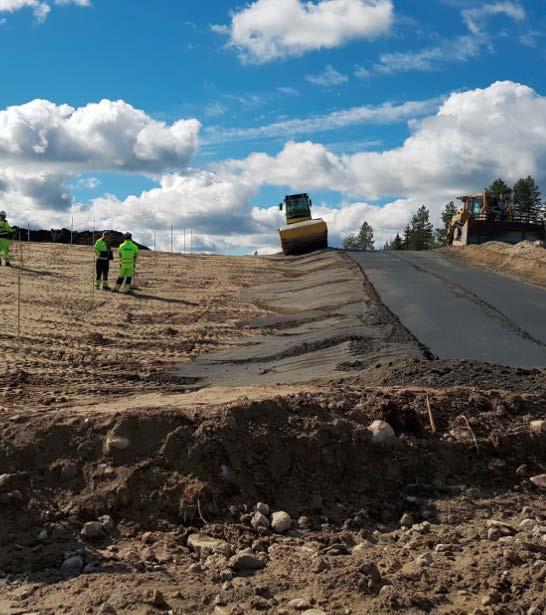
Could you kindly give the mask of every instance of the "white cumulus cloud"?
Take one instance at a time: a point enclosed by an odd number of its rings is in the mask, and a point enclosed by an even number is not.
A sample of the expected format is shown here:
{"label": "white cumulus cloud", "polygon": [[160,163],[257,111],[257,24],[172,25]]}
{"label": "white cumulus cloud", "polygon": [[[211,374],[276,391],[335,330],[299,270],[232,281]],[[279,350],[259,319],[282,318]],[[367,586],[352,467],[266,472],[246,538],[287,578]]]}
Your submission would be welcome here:
{"label": "white cumulus cloud", "polygon": [[33,168],[43,172],[49,169],[55,172],[62,168],[63,173],[104,170],[149,173],[161,173],[169,169],[182,169],[187,166],[197,147],[200,125],[197,120],[181,120],[169,125],[155,120],[143,112],[122,101],[103,100],[77,109],[67,105],[57,105],[49,101],[38,99],[23,105],[9,107],[0,112],[0,166],[29,170]]}
{"label": "white cumulus cloud", "polygon": [[[39,22],[43,22],[47,17],[51,10],[51,2],[47,2],[42,0],[0,0],[0,12],[8,12],[12,13],[25,8],[30,8],[33,12],[35,19]],[[91,6],[90,0],[55,0],[55,5],[62,6],[73,4],[74,5],[85,7]]]}
{"label": "white cumulus cloud", "polygon": [[301,56],[306,52],[326,48],[335,48],[353,39],[371,39],[389,31],[393,20],[393,0],[321,0],[317,2],[303,2],[299,0],[257,0],[250,5],[233,14],[230,26],[213,26],[217,32],[229,34],[229,44],[238,50],[243,61],[262,63],[294,56]]}

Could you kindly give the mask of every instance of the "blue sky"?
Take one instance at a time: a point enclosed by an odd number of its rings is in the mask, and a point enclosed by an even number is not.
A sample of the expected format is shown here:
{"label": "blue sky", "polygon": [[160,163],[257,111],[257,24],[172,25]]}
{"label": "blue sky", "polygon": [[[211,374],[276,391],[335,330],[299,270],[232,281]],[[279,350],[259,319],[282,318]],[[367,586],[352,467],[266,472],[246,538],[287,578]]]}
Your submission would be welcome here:
{"label": "blue sky", "polygon": [[[244,34],[234,35],[234,18],[242,15],[252,23],[275,0],[262,0],[241,4],[225,0],[211,2],[110,0],[0,0],[0,67],[3,78],[0,93],[0,111],[41,99],[77,109],[102,100],[123,101],[152,120],[169,126],[181,119],[199,119],[199,146],[173,164],[172,157],[149,172],[137,166],[118,171],[115,163],[91,163],[86,167],[39,164],[32,160],[32,172],[59,178],[72,205],[83,211],[101,197],[100,212],[106,212],[105,194],[122,202],[160,185],[160,174],[219,173],[222,182],[247,181],[241,192],[248,208],[270,206],[292,189],[308,189],[325,210],[359,204],[377,208],[401,198],[410,210],[418,200],[440,198],[441,189],[400,190],[392,180],[376,186],[369,180],[317,180],[302,173],[296,178],[281,171],[272,183],[266,178],[249,187],[251,175],[247,168],[225,171],[225,160],[242,161],[260,152],[275,160],[289,140],[318,144],[338,161],[367,152],[388,153],[401,147],[420,121],[433,116],[452,94],[485,90],[498,81],[524,85],[541,99],[546,93],[546,1],[538,0],[481,3],[470,0],[315,0],[314,7],[338,2],[350,11],[381,7],[390,14],[371,32],[367,13],[362,13],[362,26],[356,35],[346,23],[332,26],[339,40],[302,48],[287,43],[271,55],[256,55]],[[232,226],[233,238],[227,248],[208,231],[204,213],[187,212],[187,223],[203,236],[203,248],[236,251],[275,245],[265,237],[278,218],[262,219],[253,240],[245,245]],[[34,214],[35,225],[45,224],[47,211],[56,222],[62,207],[51,207],[51,199],[41,202],[36,190],[27,195],[18,183],[13,190]],[[360,219],[353,211],[342,223],[334,210],[337,239]],[[365,108],[365,119],[348,118],[336,123],[334,114]],[[376,210],[381,237],[406,218],[394,216],[390,227]],[[468,181],[484,181],[489,169],[467,170]],[[164,209],[161,214],[150,208],[150,225],[164,224],[168,217]],[[126,202],[120,222],[131,223],[131,208]],[[489,166],[494,176],[502,167],[502,159]],[[146,223],[135,220],[139,230],[146,236]],[[0,169],[2,162],[2,124],[0,119]],[[232,222],[235,226],[245,214],[241,209]],[[539,150],[532,162],[537,166],[543,154]],[[294,7],[298,0],[276,0]],[[267,23],[258,35],[268,38]],[[46,4],[50,9],[45,17],[39,12]],[[386,104],[396,109],[391,115],[385,112]],[[13,156],[5,156],[7,166],[12,164]],[[220,209],[226,216],[228,202]],[[469,191],[483,187],[468,185]],[[9,139],[18,138],[18,130]]]}

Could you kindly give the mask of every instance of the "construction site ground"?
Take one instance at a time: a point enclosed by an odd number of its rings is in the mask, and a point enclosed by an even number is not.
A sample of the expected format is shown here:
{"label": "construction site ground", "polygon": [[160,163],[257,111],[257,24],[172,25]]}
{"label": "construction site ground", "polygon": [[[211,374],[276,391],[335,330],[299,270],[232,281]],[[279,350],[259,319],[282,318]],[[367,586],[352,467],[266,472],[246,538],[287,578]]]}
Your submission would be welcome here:
{"label": "construction site ground", "polygon": [[[546,492],[531,479],[546,470],[546,370],[436,358],[385,305],[358,265],[343,253],[327,252],[296,258],[223,257],[142,252],[134,297],[93,290],[93,260],[88,247],[33,244],[15,248],[14,267],[0,269],[1,366],[0,380],[0,614],[115,613],[319,614],[440,613],[542,614],[546,608]],[[396,436],[380,443],[368,427],[378,419],[391,425]],[[292,527],[271,529],[267,508],[290,514]]]}

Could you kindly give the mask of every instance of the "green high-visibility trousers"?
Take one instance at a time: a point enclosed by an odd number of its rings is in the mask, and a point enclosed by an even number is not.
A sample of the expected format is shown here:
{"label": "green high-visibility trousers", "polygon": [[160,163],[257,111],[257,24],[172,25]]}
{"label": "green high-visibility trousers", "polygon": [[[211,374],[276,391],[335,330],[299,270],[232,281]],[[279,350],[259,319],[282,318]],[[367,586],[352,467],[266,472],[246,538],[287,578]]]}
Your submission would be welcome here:
{"label": "green high-visibility trousers", "polygon": [[8,263],[10,259],[9,244],[9,240],[5,238],[0,238],[0,259],[3,255],[4,260]]}

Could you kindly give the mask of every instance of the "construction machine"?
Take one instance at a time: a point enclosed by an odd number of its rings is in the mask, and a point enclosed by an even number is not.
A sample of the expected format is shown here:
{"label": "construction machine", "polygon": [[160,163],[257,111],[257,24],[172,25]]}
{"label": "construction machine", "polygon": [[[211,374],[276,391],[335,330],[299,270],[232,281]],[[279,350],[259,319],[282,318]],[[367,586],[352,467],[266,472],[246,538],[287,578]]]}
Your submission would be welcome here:
{"label": "construction machine", "polygon": [[479,244],[491,241],[498,241],[515,244],[525,240],[530,241],[544,241],[545,235],[544,221],[539,219],[533,219],[529,215],[525,216],[515,212],[511,194],[497,195],[485,192],[458,197],[464,206],[451,219],[448,229],[448,237],[450,245],[461,246],[469,244]]}
{"label": "construction machine", "polygon": [[307,193],[286,195],[283,203],[279,203],[279,208],[282,212],[284,206],[286,217],[286,224],[279,229],[280,239],[284,255],[294,255],[301,254],[328,248],[327,225],[322,219],[312,219],[311,212],[312,201]]}

